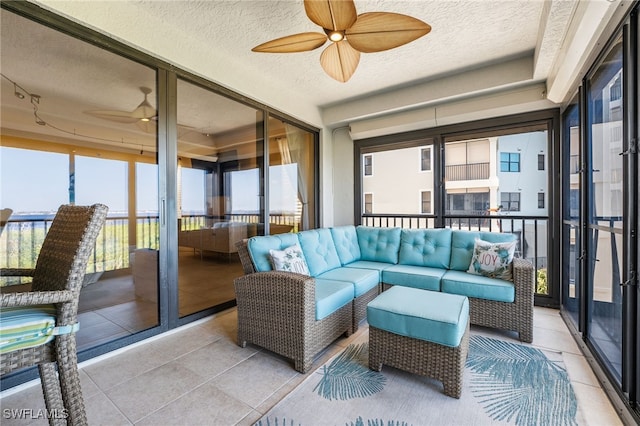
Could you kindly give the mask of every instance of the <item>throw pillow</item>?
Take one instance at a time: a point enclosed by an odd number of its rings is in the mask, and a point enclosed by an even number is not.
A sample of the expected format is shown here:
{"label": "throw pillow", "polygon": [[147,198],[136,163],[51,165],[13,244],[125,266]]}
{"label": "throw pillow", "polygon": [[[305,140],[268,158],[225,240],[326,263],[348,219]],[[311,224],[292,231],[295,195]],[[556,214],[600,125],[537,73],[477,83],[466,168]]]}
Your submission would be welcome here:
{"label": "throw pillow", "polygon": [[269,252],[274,270],[279,271],[285,271],[298,273],[306,275],[310,274],[307,264],[302,251],[298,244],[295,244],[282,250],[277,250],[271,249]]}
{"label": "throw pillow", "polygon": [[495,278],[512,281],[511,263],[512,263],[517,243],[516,241],[510,242],[492,243],[475,238],[473,254],[469,268],[466,272],[474,274],[483,275],[491,278]]}

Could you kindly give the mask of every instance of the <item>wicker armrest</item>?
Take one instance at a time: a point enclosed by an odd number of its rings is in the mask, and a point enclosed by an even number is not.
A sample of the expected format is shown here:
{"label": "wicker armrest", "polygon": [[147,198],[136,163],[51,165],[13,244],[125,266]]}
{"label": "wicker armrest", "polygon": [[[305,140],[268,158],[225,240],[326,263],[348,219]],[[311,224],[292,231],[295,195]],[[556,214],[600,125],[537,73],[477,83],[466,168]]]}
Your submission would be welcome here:
{"label": "wicker armrest", "polygon": [[295,312],[302,312],[308,309],[315,314],[315,279],[305,275],[288,272],[272,271],[268,272],[259,272],[236,278],[234,282],[238,307],[242,305],[267,306],[271,315],[291,315]]}
{"label": "wicker armrest", "polygon": [[73,300],[74,296],[72,292],[68,290],[63,290],[59,291],[52,291],[4,293],[1,296],[1,302],[0,306],[5,307],[25,306],[34,305],[39,305],[57,303],[68,302]]}
{"label": "wicker armrest", "polygon": [[535,292],[535,273],[533,264],[529,261],[521,258],[513,258],[513,281],[515,286],[516,296],[518,298],[526,298],[530,297],[532,299]]}
{"label": "wicker armrest", "polygon": [[0,271],[0,276],[13,277],[33,277],[36,269],[22,268],[2,268]]}

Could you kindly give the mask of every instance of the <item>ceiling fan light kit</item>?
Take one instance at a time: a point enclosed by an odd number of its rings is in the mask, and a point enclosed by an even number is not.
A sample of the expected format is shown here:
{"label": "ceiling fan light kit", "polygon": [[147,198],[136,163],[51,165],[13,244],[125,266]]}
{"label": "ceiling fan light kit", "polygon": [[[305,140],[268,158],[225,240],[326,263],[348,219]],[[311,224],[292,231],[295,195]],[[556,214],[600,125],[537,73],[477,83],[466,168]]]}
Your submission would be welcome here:
{"label": "ceiling fan light kit", "polygon": [[327,40],[332,42],[321,54],[320,63],[326,73],[337,81],[344,82],[348,81],[355,71],[359,62],[360,54],[384,51],[406,44],[431,32],[431,26],[420,20],[406,15],[388,12],[371,12],[358,15],[353,0],[304,0],[305,13],[311,21],[323,28],[325,34],[309,32],[285,36],[256,46],[251,51],[267,53],[289,53],[311,51],[325,44]]}

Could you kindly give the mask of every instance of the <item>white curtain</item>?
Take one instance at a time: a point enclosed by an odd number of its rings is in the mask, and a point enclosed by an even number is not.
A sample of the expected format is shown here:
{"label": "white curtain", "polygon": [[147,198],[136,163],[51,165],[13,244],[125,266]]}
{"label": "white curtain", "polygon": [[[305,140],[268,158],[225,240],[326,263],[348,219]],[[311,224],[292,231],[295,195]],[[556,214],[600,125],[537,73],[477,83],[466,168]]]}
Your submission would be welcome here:
{"label": "white curtain", "polygon": [[309,215],[308,202],[309,198],[308,185],[308,178],[309,174],[312,169],[310,162],[309,150],[313,148],[308,142],[308,133],[290,124],[285,123],[286,138],[279,138],[278,141],[283,164],[297,164],[297,178],[298,198],[302,206],[301,215],[301,230],[305,230],[309,229]]}

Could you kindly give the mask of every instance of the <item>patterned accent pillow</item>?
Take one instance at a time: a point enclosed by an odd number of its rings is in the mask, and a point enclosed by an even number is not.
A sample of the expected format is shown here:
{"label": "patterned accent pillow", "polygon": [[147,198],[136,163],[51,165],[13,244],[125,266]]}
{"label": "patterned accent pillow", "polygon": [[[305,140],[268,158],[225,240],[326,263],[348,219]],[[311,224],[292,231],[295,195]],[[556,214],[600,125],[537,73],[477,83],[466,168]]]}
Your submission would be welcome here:
{"label": "patterned accent pillow", "polygon": [[512,281],[512,270],[511,265],[514,255],[517,241],[510,242],[492,243],[476,238],[474,246],[473,254],[469,268],[466,272],[504,280]]}
{"label": "patterned accent pillow", "polygon": [[282,250],[277,250],[271,249],[269,252],[274,270],[279,271],[285,271],[298,273],[306,275],[310,275],[308,267],[301,248],[298,244],[295,244]]}

